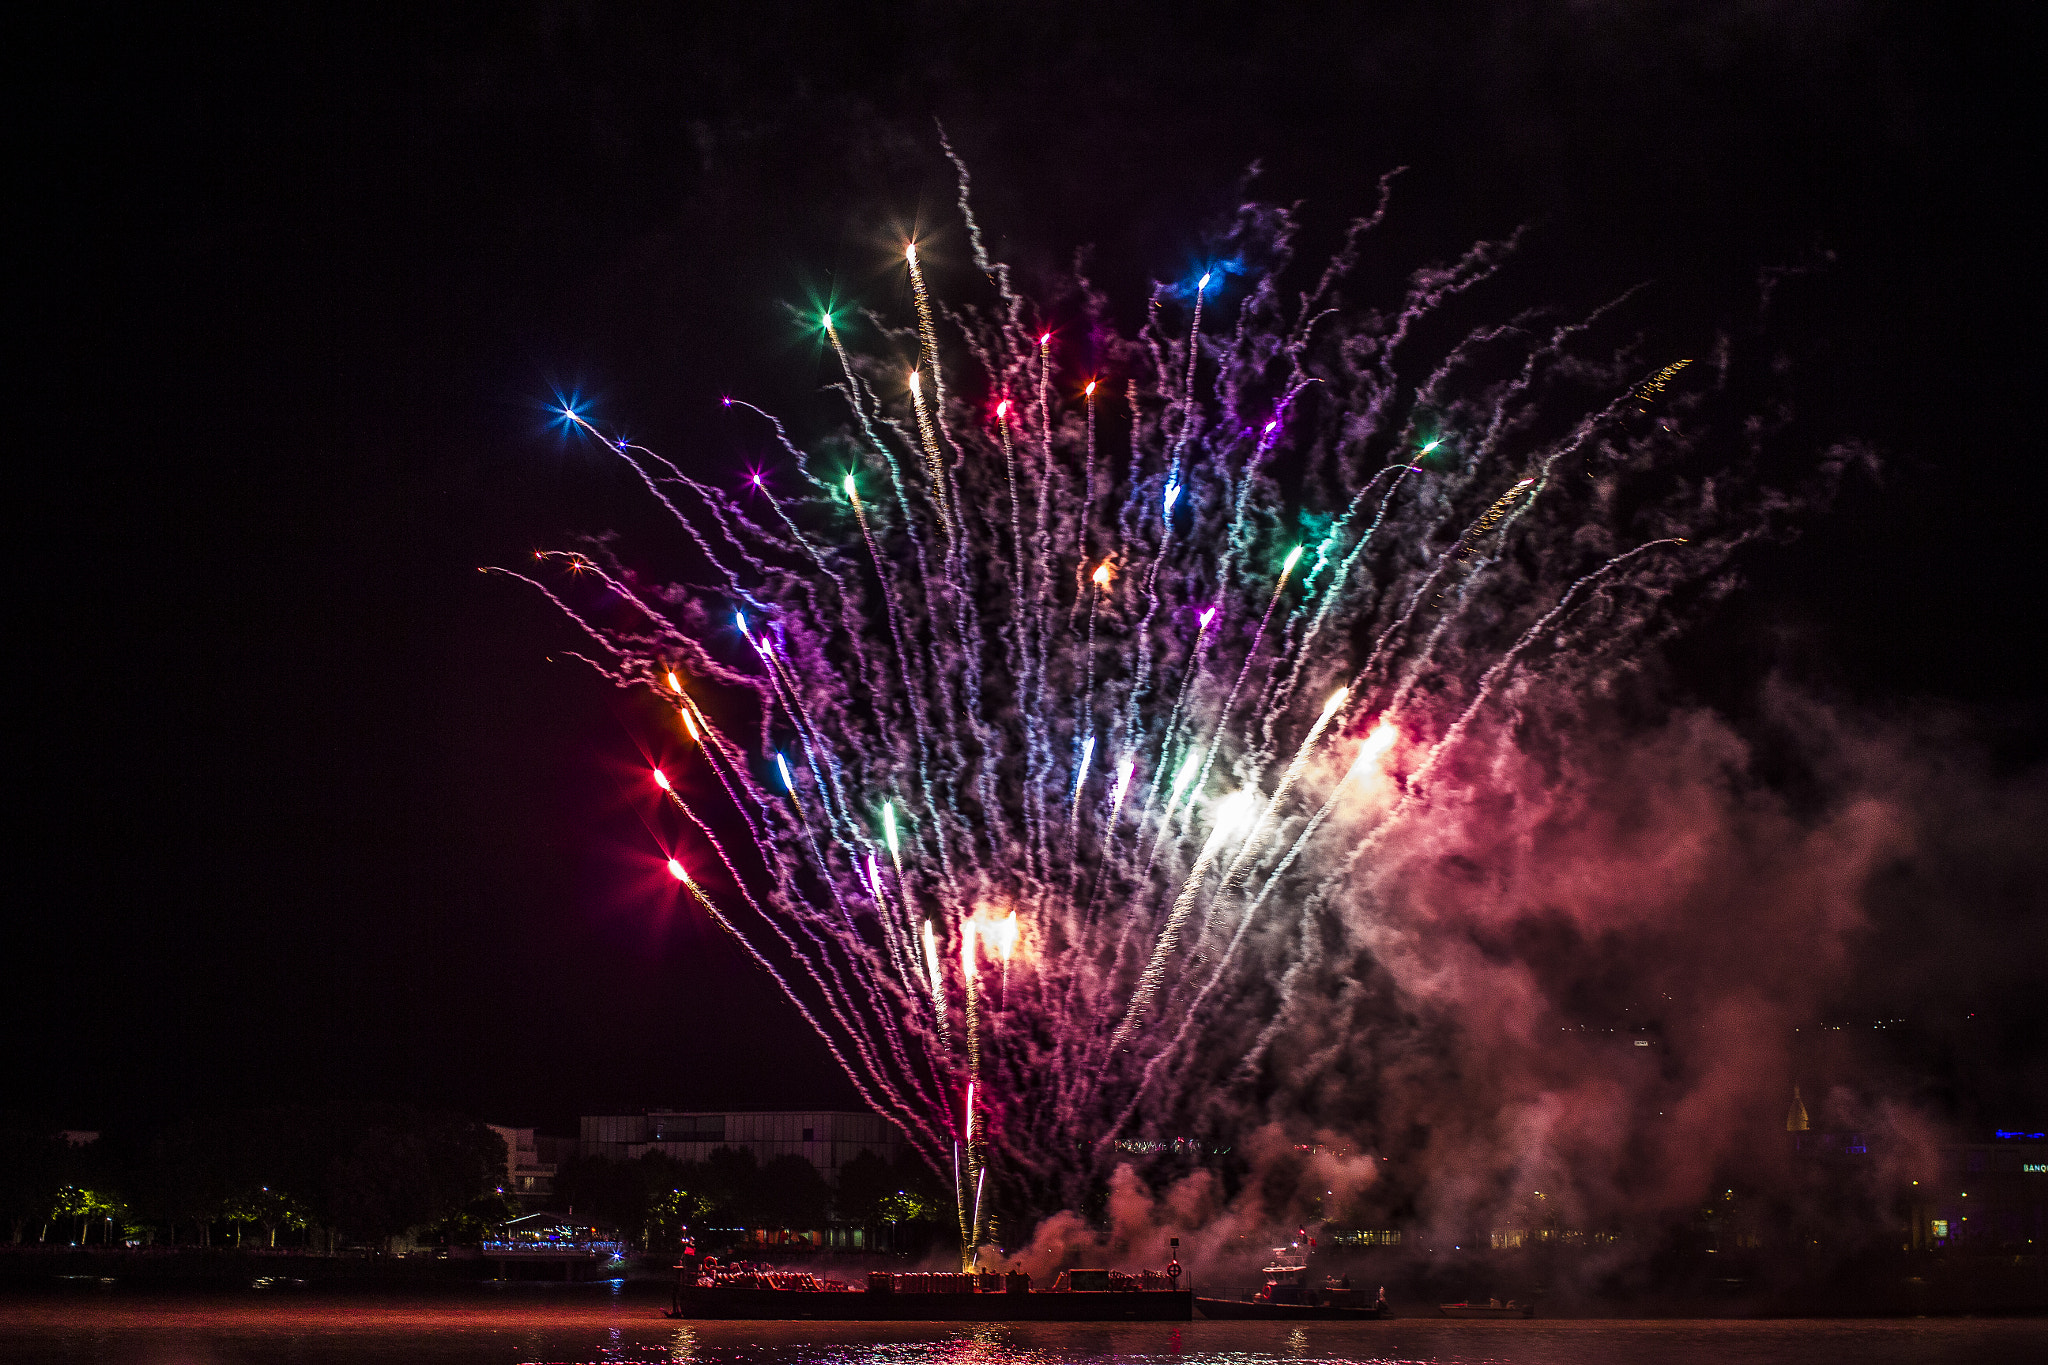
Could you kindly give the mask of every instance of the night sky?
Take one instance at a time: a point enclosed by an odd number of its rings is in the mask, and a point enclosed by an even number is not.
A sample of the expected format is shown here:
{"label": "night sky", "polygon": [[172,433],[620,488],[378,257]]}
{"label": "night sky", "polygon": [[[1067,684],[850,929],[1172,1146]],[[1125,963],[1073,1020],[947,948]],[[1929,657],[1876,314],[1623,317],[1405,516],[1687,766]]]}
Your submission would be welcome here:
{"label": "night sky", "polygon": [[[2041,690],[2036,151],[2025,139],[2033,34],[1936,6],[1839,3],[1270,7],[810,6],[763,1],[730,8],[533,4],[252,9],[70,5],[14,44],[12,233],[10,829],[1,1103],[73,1128],[143,1124],[223,1108],[334,1097],[419,1102],[558,1131],[610,1106],[849,1106],[853,1093],[767,985],[661,878],[631,783],[660,719],[555,652],[570,638],[545,603],[475,568],[612,529],[652,568],[673,542],[622,470],[547,424],[552,396],[579,392],[602,421],[723,482],[773,452],[716,400],[729,391],[817,425],[823,374],[784,311],[824,292],[899,309],[902,234],[928,227],[938,261],[963,259],[935,117],[968,161],[991,248],[1030,270],[1094,244],[1094,273],[1135,320],[1147,280],[1182,271],[1257,160],[1256,193],[1292,202],[1325,238],[1371,205],[1379,175],[1407,164],[1381,243],[1385,280],[1527,223],[1516,296],[1582,309],[1648,281],[1640,311],[1680,353],[1753,312],[1760,269],[1820,265],[1786,323],[1810,430],[1870,441],[1885,461],[1797,540],[1745,559],[1747,585],[1677,649],[1684,688],[1740,717],[1770,676],[1941,737],[1993,788],[2037,793],[2048,722]],[[1949,1069],[1913,1082],[1971,1122],[2046,1078],[2043,1012],[2021,963],[2041,961],[2041,893],[2017,873],[2039,849],[1988,849],[1985,896],[1952,924],[1895,923],[1853,1008],[1912,1017]]]}

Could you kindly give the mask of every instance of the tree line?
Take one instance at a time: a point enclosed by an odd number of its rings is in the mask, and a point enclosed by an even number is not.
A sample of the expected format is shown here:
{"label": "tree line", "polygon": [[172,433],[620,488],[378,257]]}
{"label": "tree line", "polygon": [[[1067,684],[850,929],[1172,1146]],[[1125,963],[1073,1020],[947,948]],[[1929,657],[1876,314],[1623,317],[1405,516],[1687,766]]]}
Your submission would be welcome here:
{"label": "tree line", "polygon": [[873,1152],[863,1152],[841,1166],[836,1189],[804,1156],[785,1154],[760,1165],[746,1148],[719,1147],[703,1161],[685,1161],[656,1150],[625,1160],[578,1155],[560,1164],[555,1181],[555,1203],[583,1220],[617,1229],[648,1250],[673,1250],[688,1240],[723,1242],[722,1232],[750,1228],[821,1229],[832,1223],[864,1226],[936,1224],[953,1215],[950,1202],[930,1170],[912,1158],[892,1164]]}
{"label": "tree line", "polygon": [[[12,1244],[307,1247],[388,1246],[400,1236],[424,1243],[475,1244],[523,1209],[505,1189],[507,1154],[503,1140],[487,1126],[458,1114],[391,1105],[327,1105],[272,1108],[188,1121],[143,1139],[117,1133],[80,1147],[30,1122],[0,1117],[0,1222]],[[914,1158],[892,1163],[869,1151],[842,1165],[836,1188],[803,1156],[784,1155],[762,1164],[745,1148],[719,1147],[703,1161],[683,1161],[656,1150],[631,1160],[572,1155],[558,1170],[551,1208],[618,1232],[648,1250],[671,1250],[691,1239],[721,1243],[720,1230],[767,1228],[810,1230],[834,1225],[938,1227],[953,1215],[945,1183]]]}
{"label": "tree line", "polygon": [[116,1135],[80,1147],[24,1121],[0,1121],[0,1217],[12,1242],[60,1242],[87,1245],[215,1246],[224,1244],[278,1246],[386,1245],[407,1233],[428,1241],[472,1241],[518,1210],[502,1190],[508,1155],[502,1139],[483,1124],[454,1113],[388,1105],[332,1105],[275,1108],[186,1122],[135,1143]]}

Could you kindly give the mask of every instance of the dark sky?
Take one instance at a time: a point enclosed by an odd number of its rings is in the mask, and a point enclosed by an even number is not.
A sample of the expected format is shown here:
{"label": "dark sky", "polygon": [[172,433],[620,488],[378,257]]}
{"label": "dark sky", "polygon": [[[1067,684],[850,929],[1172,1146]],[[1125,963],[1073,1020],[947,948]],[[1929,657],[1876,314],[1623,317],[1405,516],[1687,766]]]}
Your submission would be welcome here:
{"label": "dark sky", "polygon": [[[568,638],[544,605],[474,570],[588,530],[664,539],[620,470],[550,432],[541,409],[554,389],[580,389],[605,420],[719,479],[763,452],[759,434],[716,406],[728,390],[801,414],[820,379],[780,311],[825,285],[894,307],[891,247],[907,223],[946,224],[952,192],[933,117],[969,159],[991,244],[1029,266],[1094,243],[1101,277],[1135,313],[1145,280],[1180,270],[1257,159],[1262,189],[1329,231],[1369,205],[1380,172],[1409,164],[1386,235],[1389,276],[1530,223],[1520,288],[1569,308],[1654,280],[1649,311],[1680,341],[1707,337],[1751,305],[1758,268],[1835,260],[1802,313],[1814,429],[1871,439],[1888,467],[1795,545],[1767,555],[1689,655],[1701,693],[1732,704],[1776,669],[1883,711],[1955,714],[2003,771],[2042,757],[2038,492],[2036,148],[2023,140],[2029,32],[1923,5],[1654,3],[1270,7],[883,5],[620,6],[512,3],[223,10],[71,5],[13,43],[12,304],[12,863],[5,923],[5,1104],[85,1127],[329,1095],[427,1102],[554,1129],[611,1104],[847,1104],[821,1048],[649,867],[640,811],[621,791],[653,724],[586,672],[545,659]],[[1996,1046],[2039,1047],[2038,1016]]]}

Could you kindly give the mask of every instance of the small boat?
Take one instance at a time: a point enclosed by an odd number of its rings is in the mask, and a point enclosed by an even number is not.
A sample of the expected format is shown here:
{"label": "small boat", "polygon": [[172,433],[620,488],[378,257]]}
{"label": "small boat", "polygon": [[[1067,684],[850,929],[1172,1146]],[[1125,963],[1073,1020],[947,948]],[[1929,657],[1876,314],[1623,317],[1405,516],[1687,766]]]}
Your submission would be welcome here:
{"label": "small boat", "polygon": [[1504,1303],[1496,1299],[1484,1304],[1464,1303],[1447,1303],[1439,1305],[1439,1311],[1444,1317],[1475,1319],[1491,1318],[1500,1319],[1517,1319],[1533,1317],[1535,1309],[1533,1301],[1521,1304],[1511,1298]]}
{"label": "small boat", "polygon": [[1383,1290],[1377,1298],[1368,1298],[1366,1291],[1352,1289],[1347,1281],[1326,1278],[1321,1284],[1310,1283],[1308,1264],[1290,1264],[1276,1258],[1276,1262],[1264,1268],[1265,1284],[1249,1301],[1196,1297],[1195,1306],[1204,1318],[1230,1320],[1368,1320],[1389,1317]]}

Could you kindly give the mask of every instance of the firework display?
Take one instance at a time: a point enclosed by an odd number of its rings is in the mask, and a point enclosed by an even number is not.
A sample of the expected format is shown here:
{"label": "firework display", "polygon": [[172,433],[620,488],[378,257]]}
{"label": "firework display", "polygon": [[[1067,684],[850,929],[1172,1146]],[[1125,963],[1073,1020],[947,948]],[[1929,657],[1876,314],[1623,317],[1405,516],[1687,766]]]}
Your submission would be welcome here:
{"label": "firework display", "polygon": [[[1143,328],[1119,334],[1093,287],[1074,280],[1033,299],[984,253],[962,183],[963,233],[949,265],[979,267],[986,297],[953,301],[934,290],[938,245],[904,244],[901,316],[841,310],[808,316],[843,406],[844,433],[808,451],[766,412],[733,398],[787,461],[735,494],[569,406],[564,423],[628,464],[714,570],[701,586],[649,589],[605,548],[541,553],[537,569],[502,571],[546,593],[599,647],[580,656],[621,687],[647,689],[673,708],[681,757],[646,780],[677,815],[666,870],[786,993],[866,1100],[953,1182],[963,1257],[1038,1213],[1076,1205],[1132,1141],[1200,1131],[1209,1094],[1256,1087],[1289,998],[1315,986],[1330,936],[1372,917],[1379,851],[1427,822],[1448,788],[1486,780],[1460,750],[1512,741],[1494,715],[1517,684],[1565,655],[1615,648],[1617,594],[1646,602],[1715,562],[1725,545],[1683,539],[1684,522],[1621,510],[1615,484],[1656,465],[1658,440],[1620,429],[1678,370],[1635,355],[1581,355],[1584,322],[1479,328],[1426,347],[1421,327],[1502,268],[1505,246],[1483,243],[1449,266],[1416,271],[1396,305],[1371,311],[1344,300],[1379,213],[1353,224],[1333,260],[1297,281],[1288,214],[1251,205],[1217,235],[1212,260],[1154,291]],[[1559,419],[1559,374],[1595,397]]]}

